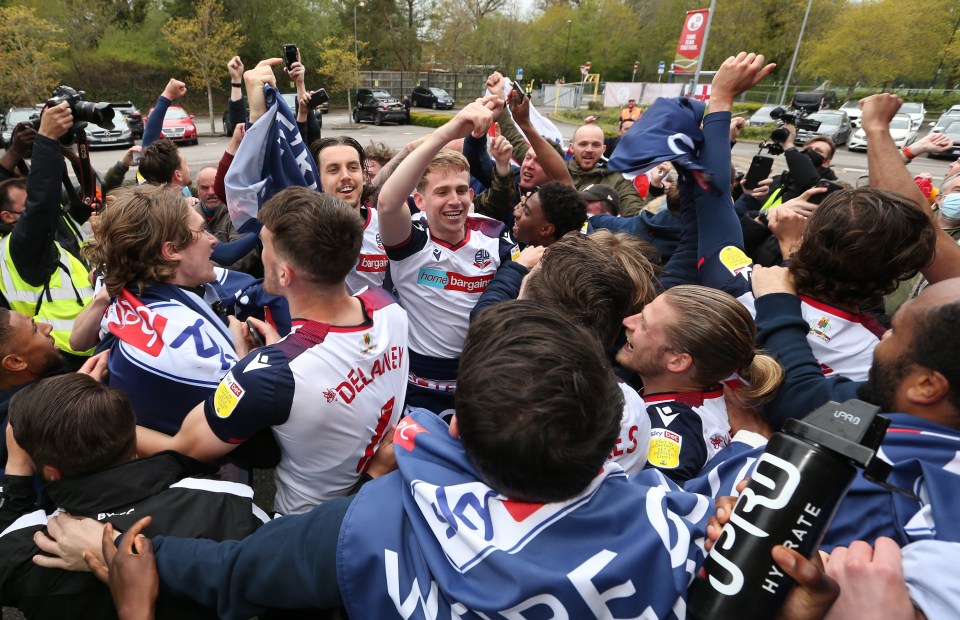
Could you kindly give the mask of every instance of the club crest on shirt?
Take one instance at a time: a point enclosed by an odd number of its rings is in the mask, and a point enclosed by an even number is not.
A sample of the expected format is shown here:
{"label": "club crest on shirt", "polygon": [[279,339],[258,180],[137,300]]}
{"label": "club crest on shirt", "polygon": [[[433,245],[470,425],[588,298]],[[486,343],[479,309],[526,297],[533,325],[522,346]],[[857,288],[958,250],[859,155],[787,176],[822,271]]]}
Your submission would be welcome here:
{"label": "club crest on shirt", "polygon": [[365,354],[376,348],[376,344],[372,342],[372,339],[369,333],[364,333],[361,339],[361,353]]}
{"label": "club crest on shirt", "polygon": [[491,262],[490,258],[491,258],[490,254],[486,249],[481,249],[476,252],[474,266],[482,269],[488,266]]}
{"label": "club crest on shirt", "polygon": [[831,318],[823,316],[817,322],[810,325],[809,333],[827,342],[829,342],[832,338],[826,334],[831,330],[830,319]]}
{"label": "club crest on shirt", "polygon": [[710,438],[709,441],[713,449],[717,450],[721,449],[730,443],[730,439],[729,436],[724,436],[718,433],[714,433]]}

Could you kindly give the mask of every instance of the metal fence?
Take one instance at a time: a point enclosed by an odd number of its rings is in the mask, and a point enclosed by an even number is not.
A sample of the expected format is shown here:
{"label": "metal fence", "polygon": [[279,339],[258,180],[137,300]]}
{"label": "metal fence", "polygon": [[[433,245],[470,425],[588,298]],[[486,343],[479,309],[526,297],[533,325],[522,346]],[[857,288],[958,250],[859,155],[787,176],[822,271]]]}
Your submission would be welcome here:
{"label": "metal fence", "polygon": [[405,72],[395,71],[361,71],[361,87],[376,87],[386,89],[398,99],[405,94],[409,95],[415,86],[419,85],[444,89],[461,105],[468,100],[474,99],[483,95],[485,91],[486,74],[472,73]]}

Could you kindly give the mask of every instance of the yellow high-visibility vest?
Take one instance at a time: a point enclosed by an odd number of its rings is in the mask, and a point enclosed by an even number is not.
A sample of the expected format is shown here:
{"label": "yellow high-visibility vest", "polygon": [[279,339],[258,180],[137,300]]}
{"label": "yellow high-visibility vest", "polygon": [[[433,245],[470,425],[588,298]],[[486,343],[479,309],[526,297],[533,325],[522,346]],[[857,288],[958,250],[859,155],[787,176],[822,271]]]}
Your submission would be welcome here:
{"label": "yellow high-visibility vest", "polygon": [[55,242],[59,255],[57,267],[43,286],[32,286],[21,277],[14,264],[9,249],[11,236],[7,235],[0,243],[0,290],[12,310],[51,324],[53,328],[51,335],[60,349],[66,353],[83,356],[93,354],[93,348],[86,351],[73,351],[68,344],[76,316],[93,300],[94,292],[89,279],[89,272],[80,261]]}

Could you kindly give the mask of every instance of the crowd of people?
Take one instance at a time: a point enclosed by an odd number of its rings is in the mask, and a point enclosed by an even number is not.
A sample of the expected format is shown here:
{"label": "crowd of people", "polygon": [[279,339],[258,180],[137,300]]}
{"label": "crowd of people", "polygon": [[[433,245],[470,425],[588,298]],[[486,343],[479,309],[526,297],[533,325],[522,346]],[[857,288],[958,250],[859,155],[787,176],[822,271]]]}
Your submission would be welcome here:
{"label": "crowd of people", "polygon": [[[64,138],[77,128],[68,102],[44,108],[37,130],[19,125],[0,164],[0,417],[0,604],[21,609],[28,618],[468,618],[685,618],[690,587],[730,518],[733,502],[772,434],[830,401],[860,399],[878,407],[890,424],[879,451],[891,469],[884,486],[859,473],[809,557],[772,542],[769,564],[793,585],[777,618],[950,618],[960,606],[951,567],[960,557],[959,507],[952,492],[960,474],[960,245],[960,163],[952,163],[941,183],[908,172],[911,157],[952,148],[950,140],[931,136],[900,152],[888,132],[901,100],[884,93],[860,101],[869,168],[865,187],[834,187],[830,138],[813,137],[799,150],[787,125],[785,171],[748,189],[734,174],[730,149],[744,123],[732,117],[733,102],[773,70],[761,55],[741,53],[726,60],[715,75],[708,104],[685,98],[658,100],[644,112],[631,101],[611,142],[592,118],[574,132],[568,160],[522,92],[495,71],[484,95],[399,152],[346,137],[324,137],[309,110],[302,63],[288,69],[298,88],[298,109],[290,111],[276,93],[275,58],[246,70],[238,57],[230,61],[233,135],[219,164],[192,175],[186,155],[159,134],[163,110],[187,91],[182,81],[169,80],[137,145],[104,178],[101,195],[79,197],[65,173]],[[274,470],[276,497],[254,497],[253,471]],[[139,151],[138,181],[122,183]]]}

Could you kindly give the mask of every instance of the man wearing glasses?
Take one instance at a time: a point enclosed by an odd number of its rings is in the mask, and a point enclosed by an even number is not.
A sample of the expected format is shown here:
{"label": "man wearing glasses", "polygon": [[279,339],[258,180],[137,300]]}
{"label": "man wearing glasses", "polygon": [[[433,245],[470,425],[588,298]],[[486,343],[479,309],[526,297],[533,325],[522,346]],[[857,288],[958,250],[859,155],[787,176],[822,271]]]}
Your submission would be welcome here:
{"label": "man wearing glasses", "polygon": [[95,346],[103,338],[114,337],[109,356],[109,384],[127,393],[139,424],[173,435],[188,412],[215,390],[223,376],[238,362],[234,335],[228,327],[228,311],[233,299],[225,290],[237,290],[232,286],[221,286],[231,272],[215,268],[211,259],[217,239],[205,230],[203,217],[187,203],[182,195],[168,191],[164,186],[143,185],[119,189],[102,214],[97,239],[89,245],[90,263],[102,277],[103,287],[78,320],[70,342],[80,346]]}

